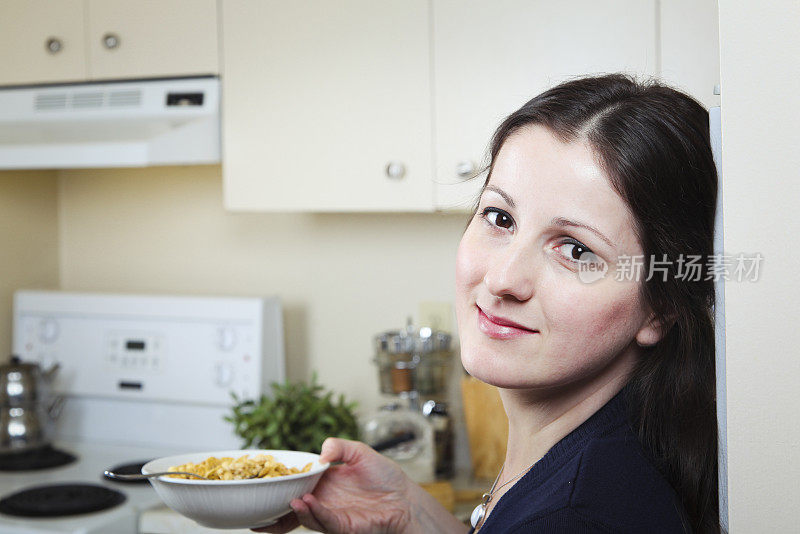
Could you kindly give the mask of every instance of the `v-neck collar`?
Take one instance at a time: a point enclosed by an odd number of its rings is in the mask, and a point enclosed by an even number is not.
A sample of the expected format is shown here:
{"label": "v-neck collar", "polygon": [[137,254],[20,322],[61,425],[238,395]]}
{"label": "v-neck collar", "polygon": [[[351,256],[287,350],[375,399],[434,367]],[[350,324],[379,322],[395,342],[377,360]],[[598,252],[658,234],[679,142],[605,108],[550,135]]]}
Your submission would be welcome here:
{"label": "v-neck collar", "polygon": [[506,511],[503,503],[514,502],[513,496],[519,493],[526,493],[533,490],[555,473],[562,466],[579,452],[585,448],[589,440],[605,435],[624,424],[629,424],[626,399],[627,387],[619,392],[601,408],[575,429],[549,449],[547,453],[519,480],[500,497],[486,521],[480,530],[479,534],[490,531],[498,516],[511,511]]}

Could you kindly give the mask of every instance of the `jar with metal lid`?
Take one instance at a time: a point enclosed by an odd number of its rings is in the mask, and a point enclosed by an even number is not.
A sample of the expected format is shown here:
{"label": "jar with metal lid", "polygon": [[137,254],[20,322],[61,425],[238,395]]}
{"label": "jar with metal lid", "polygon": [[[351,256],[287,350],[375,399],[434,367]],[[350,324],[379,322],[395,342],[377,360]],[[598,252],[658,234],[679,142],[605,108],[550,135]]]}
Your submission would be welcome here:
{"label": "jar with metal lid", "polygon": [[395,395],[411,391],[415,391],[422,395],[444,395],[447,390],[449,376],[452,363],[452,353],[450,346],[452,336],[445,332],[433,330],[428,327],[416,328],[409,323],[406,329],[383,332],[375,337],[375,357],[373,361],[378,365],[380,389],[383,394]]}

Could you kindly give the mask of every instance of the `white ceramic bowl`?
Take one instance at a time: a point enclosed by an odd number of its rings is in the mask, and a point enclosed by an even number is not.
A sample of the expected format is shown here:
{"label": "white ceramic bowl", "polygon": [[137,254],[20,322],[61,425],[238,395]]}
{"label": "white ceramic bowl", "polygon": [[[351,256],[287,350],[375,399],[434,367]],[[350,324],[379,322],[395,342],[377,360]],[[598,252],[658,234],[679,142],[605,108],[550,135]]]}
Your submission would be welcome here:
{"label": "white ceramic bowl", "polygon": [[244,455],[270,454],[279,462],[291,467],[303,468],[307,463],[313,463],[309,472],[278,477],[246,480],[218,481],[207,481],[199,479],[179,479],[162,476],[149,479],[157,493],[168,507],[206,527],[221,529],[257,528],[271,524],[290,510],[289,502],[311,491],[330,464],[319,462],[319,455],[305,452],[276,450],[228,450],[185,454],[161,458],[149,462],[142,467],[142,474],[166,471],[171,467],[191,462],[198,463],[212,456],[237,458]]}

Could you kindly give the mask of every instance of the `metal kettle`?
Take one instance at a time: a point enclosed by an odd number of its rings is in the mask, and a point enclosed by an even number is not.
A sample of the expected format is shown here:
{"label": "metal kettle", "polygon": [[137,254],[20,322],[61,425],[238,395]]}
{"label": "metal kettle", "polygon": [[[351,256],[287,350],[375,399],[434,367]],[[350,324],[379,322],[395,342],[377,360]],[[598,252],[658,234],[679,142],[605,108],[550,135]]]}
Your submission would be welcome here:
{"label": "metal kettle", "polygon": [[13,355],[8,363],[0,366],[0,453],[22,452],[43,447],[49,444],[52,437],[54,422],[60,412],[64,398],[51,396],[51,385],[59,367],[57,363],[45,371],[38,364],[22,362],[19,357]]}

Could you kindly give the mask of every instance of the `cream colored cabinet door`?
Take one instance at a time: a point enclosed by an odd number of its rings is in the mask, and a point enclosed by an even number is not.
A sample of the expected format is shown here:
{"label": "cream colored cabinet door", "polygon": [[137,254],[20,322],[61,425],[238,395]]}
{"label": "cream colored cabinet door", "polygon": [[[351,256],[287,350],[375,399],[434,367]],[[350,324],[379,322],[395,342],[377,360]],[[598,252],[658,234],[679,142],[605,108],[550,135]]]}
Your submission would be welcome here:
{"label": "cream colored cabinet door", "polygon": [[189,75],[215,74],[219,73],[216,4],[216,0],[86,0],[87,37],[89,62],[89,77],[94,80],[103,79],[153,77],[165,77]]}
{"label": "cream colored cabinet door", "polygon": [[87,76],[83,11],[83,0],[0,0],[0,84],[5,85],[81,81]]}
{"label": "cream colored cabinet door", "polygon": [[666,82],[676,86],[692,95],[707,107],[720,106],[720,96],[714,94],[714,87],[720,83],[719,29],[718,4],[717,0],[670,0],[660,2],[661,40],[661,76]]}
{"label": "cream colored cabinet door", "polygon": [[436,183],[436,207],[445,210],[467,210],[480,192],[483,176],[468,181],[462,176],[481,169],[492,133],[505,117],[541,91],[571,76],[590,73],[620,71],[650,75],[657,74],[656,0],[572,0],[568,3],[537,0],[433,0],[434,64]]}
{"label": "cream colored cabinet door", "polygon": [[429,8],[427,0],[221,0],[223,107],[223,166],[225,206],[230,210],[268,211],[432,211],[432,186]]}

